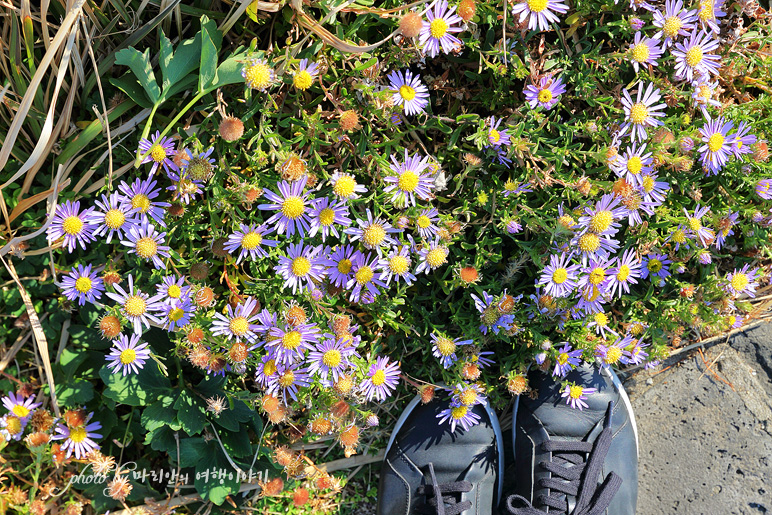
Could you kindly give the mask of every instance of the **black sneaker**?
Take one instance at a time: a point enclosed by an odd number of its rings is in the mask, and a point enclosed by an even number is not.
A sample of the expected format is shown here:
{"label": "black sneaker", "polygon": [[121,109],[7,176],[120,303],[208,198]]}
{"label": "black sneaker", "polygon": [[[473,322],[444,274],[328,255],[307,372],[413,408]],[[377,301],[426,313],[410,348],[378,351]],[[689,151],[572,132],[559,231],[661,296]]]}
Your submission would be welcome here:
{"label": "black sneaker", "polygon": [[585,388],[595,388],[597,392],[588,396],[584,410],[572,408],[561,395],[561,384],[548,375],[538,370],[529,375],[529,384],[538,394],[535,399],[520,395],[516,401],[513,418],[513,438],[516,478],[516,494],[508,497],[506,504],[507,511],[514,515],[564,514],[577,515],[634,515],[636,510],[638,483],[637,479],[638,447],[637,429],[631,405],[621,383],[612,370],[591,365],[584,365],[570,372],[564,380]]}
{"label": "black sneaker", "polygon": [[449,422],[439,424],[438,414],[449,407],[450,400],[434,400],[425,405],[420,404],[420,395],[410,402],[398,420],[388,443],[380,474],[377,514],[382,515],[404,515],[421,513],[447,515],[467,515],[490,514],[493,506],[500,502],[503,473],[503,461],[501,453],[503,441],[497,417],[490,407],[478,404],[469,410],[480,417],[479,423],[466,430],[457,426],[455,433],[451,433]]}

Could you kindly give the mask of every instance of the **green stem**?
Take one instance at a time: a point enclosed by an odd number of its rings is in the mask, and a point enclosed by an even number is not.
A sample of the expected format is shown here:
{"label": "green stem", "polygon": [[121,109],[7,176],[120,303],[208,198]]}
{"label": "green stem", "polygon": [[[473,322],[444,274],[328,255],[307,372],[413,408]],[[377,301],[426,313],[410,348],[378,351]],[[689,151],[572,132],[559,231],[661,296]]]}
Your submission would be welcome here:
{"label": "green stem", "polygon": [[[149,134],[154,116],[160,104],[154,104],[154,105],[144,127],[141,139],[146,139]],[[134,168],[139,168],[142,160],[148,155],[149,155],[152,149],[152,145],[151,148],[146,153],[142,154],[138,154],[135,160]]]}

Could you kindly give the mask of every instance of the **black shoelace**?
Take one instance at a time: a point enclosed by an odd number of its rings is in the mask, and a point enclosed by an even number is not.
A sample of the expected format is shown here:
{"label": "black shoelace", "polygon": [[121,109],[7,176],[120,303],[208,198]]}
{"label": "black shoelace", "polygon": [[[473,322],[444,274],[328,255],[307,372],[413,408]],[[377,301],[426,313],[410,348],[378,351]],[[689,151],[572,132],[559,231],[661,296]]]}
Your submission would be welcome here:
{"label": "black shoelace", "polygon": [[[576,496],[576,504],[571,515],[600,515],[606,510],[622,483],[621,477],[613,472],[608,474],[602,484],[598,485],[598,480],[607,454],[612,441],[611,416],[614,403],[610,401],[604,424],[604,428],[594,443],[566,441],[547,441],[542,444],[545,451],[553,453],[551,461],[539,464],[551,473],[551,477],[539,480],[539,486],[550,489],[550,495],[542,494],[535,499],[536,506],[554,508],[559,513],[568,514],[568,504],[564,495]],[[512,515],[545,515],[545,512],[533,505],[520,495],[514,495],[507,498],[507,507]],[[522,507],[515,507],[516,502],[521,503]]]}
{"label": "black shoelace", "polygon": [[471,483],[467,481],[461,481],[439,484],[436,478],[432,462],[428,466],[431,478],[431,484],[419,486],[417,494],[426,496],[426,505],[418,508],[418,513],[422,513],[434,515],[458,515],[471,507],[471,502],[467,501],[459,502],[459,494],[471,491],[472,487]]}

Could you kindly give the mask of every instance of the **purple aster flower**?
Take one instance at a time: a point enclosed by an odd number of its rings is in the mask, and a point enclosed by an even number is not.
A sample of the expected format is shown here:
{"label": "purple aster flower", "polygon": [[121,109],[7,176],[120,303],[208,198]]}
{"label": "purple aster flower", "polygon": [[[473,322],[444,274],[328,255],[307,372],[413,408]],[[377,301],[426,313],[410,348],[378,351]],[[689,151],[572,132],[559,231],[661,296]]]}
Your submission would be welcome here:
{"label": "purple aster flower", "polygon": [[530,192],[534,191],[530,187],[530,183],[526,182],[519,184],[519,185],[510,179],[507,180],[504,185],[503,192],[505,199],[511,195],[517,195],[523,193]]}
{"label": "purple aster flower", "polygon": [[708,76],[713,75],[718,75],[718,71],[720,66],[720,57],[712,52],[718,49],[719,41],[715,39],[710,35],[704,32],[698,31],[694,31],[689,39],[683,42],[675,44],[675,49],[671,50],[671,54],[675,57],[675,72],[676,76],[691,81],[698,75]]}
{"label": "purple aster flower", "polygon": [[750,146],[757,142],[757,137],[753,134],[749,134],[751,128],[745,121],[739,122],[739,124],[732,140],[732,151],[736,158],[741,158],[743,154],[748,154],[753,152]]}
{"label": "purple aster flower", "polygon": [[634,67],[636,73],[638,73],[640,67],[645,69],[646,66],[657,67],[657,59],[662,57],[663,50],[659,45],[660,41],[656,36],[653,38],[646,38],[640,32],[636,32],[633,43],[631,43],[629,55]]}
{"label": "purple aster flower", "polygon": [[706,250],[698,250],[696,255],[697,255],[698,262],[703,265],[710,265],[712,262],[712,257],[710,252]]}
{"label": "purple aster flower", "polygon": [[420,80],[420,75],[413,75],[410,70],[405,70],[404,74],[398,71],[392,71],[387,77],[390,82],[390,89],[392,92],[392,99],[395,105],[403,107],[404,112],[408,115],[413,115],[425,113],[425,109],[429,104],[429,95],[428,88]]}
{"label": "purple aster flower", "polygon": [[695,144],[694,140],[689,136],[682,138],[679,142],[679,149],[683,154],[687,154],[691,152],[694,148]]}
{"label": "purple aster flower", "polygon": [[454,433],[457,426],[461,426],[466,432],[473,426],[478,424],[480,420],[480,416],[471,411],[470,407],[456,402],[452,402],[449,407],[441,411],[436,417],[441,420],[437,423],[442,424],[449,420],[451,427],[451,432]]}
{"label": "purple aster flower", "polygon": [[522,229],[523,228],[521,224],[516,220],[513,219],[506,222],[505,228],[508,234],[515,234],[519,233]]}
{"label": "purple aster flower", "polygon": [[144,181],[137,179],[130,185],[124,182],[119,183],[119,190],[122,194],[121,200],[131,208],[136,209],[141,218],[145,218],[150,217],[162,226],[165,227],[164,217],[166,213],[165,209],[171,206],[166,202],[156,202],[152,200],[159,196],[160,189],[152,189],[157,185],[156,181],[152,179],[148,179]]}
{"label": "purple aster flower", "polygon": [[400,365],[396,362],[390,362],[388,357],[376,357],[376,362],[371,364],[366,377],[359,386],[360,391],[368,401],[377,400],[381,402],[390,396],[396,388],[400,377]]}
{"label": "purple aster flower", "polygon": [[173,183],[165,189],[173,192],[173,199],[186,205],[195,199],[195,195],[204,193],[202,189],[203,184],[201,181],[194,179],[184,172],[177,173],[170,171],[166,173],[168,177]]}
{"label": "purple aster flower", "polygon": [[264,247],[276,247],[278,242],[274,240],[268,240],[263,238],[272,232],[274,228],[263,225],[247,224],[240,223],[240,229],[228,236],[228,239],[223,248],[231,254],[239,250],[236,264],[239,264],[244,258],[248,257],[253,261],[259,258],[267,258],[268,254]]}
{"label": "purple aster flower", "polygon": [[638,365],[642,363],[648,358],[648,353],[644,349],[649,345],[638,341],[632,340],[636,343],[624,351],[624,363],[628,365]]}
{"label": "purple aster flower", "polygon": [[346,289],[352,290],[349,299],[352,302],[359,302],[364,293],[368,292],[375,297],[380,293],[377,287],[386,288],[386,284],[381,280],[382,274],[378,256],[366,255],[360,253],[352,255],[352,276],[346,284]]}
{"label": "purple aster flower", "polygon": [[34,401],[37,395],[33,394],[26,398],[14,392],[10,392],[8,395],[2,398],[2,405],[13,415],[22,420],[28,420],[34,410],[42,405],[42,403],[35,403]]}
{"label": "purple aster flower", "polygon": [[597,389],[593,388],[582,387],[572,383],[573,384],[567,384],[560,396],[566,399],[566,404],[571,406],[574,409],[579,409],[580,411],[588,407],[588,404],[584,402],[587,398],[587,396],[591,395],[597,392]]}
{"label": "purple aster flower", "polygon": [[653,13],[654,20],[653,24],[661,30],[655,34],[655,38],[663,39],[663,45],[666,49],[674,43],[677,36],[688,36],[691,30],[695,27],[696,17],[696,10],[685,10],[682,0],[666,0],[664,13],[655,9]]}
{"label": "purple aster flower", "polygon": [[624,349],[632,342],[632,337],[626,334],[623,338],[617,338],[612,344],[598,344],[595,349],[595,356],[602,362],[602,366],[607,367],[621,363],[624,363]]}
{"label": "purple aster flower", "polygon": [[772,179],[762,179],[757,182],[755,189],[756,194],[761,198],[765,200],[772,200]]}
{"label": "purple aster flower", "polygon": [[664,202],[666,195],[664,193],[670,189],[669,183],[662,181],[657,181],[658,176],[654,173],[646,173],[642,175],[641,186],[641,192],[644,196],[644,201],[655,203],[660,203]]}
{"label": "purple aster flower", "polygon": [[331,202],[327,197],[323,197],[316,200],[314,206],[310,211],[311,225],[309,236],[313,237],[317,232],[321,232],[323,243],[330,232],[340,239],[340,235],[335,225],[347,227],[351,225],[351,221],[347,216],[349,212],[348,207],[345,201]]}
{"label": "purple aster flower", "polygon": [[449,8],[447,0],[442,0],[434,3],[434,10],[428,9],[426,13],[428,20],[423,22],[419,35],[419,44],[423,46],[423,51],[430,57],[434,57],[440,53],[440,50],[446,54],[450,53],[456,49],[461,47],[462,42],[451,33],[462,32],[463,28],[455,25],[463,22],[463,19],[455,13],[456,7]]}
{"label": "purple aster flower", "polygon": [[330,375],[332,383],[338,382],[341,375],[353,366],[351,359],[353,356],[359,357],[354,346],[349,344],[344,338],[325,340],[309,352],[307,360],[310,364],[308,368],[308,374],[317,374],[324,383],[330,382]]}
{"label": "purple aster flower", "polygon": [[484,388],[478,384],[471,384],[460,382],[451,390],[452,396],[451,395],[452,403],[472,407],[479,404],[486,405],[487,401]]}
{"label": "purple aster flower", "polygon": [[193,154],[190,149],[185,149],[185,153],[182,158],[182,167],[185,173],[191,179],[202,183],[207,181],[211,176],[216,167],[216,160],[210,157],[214,151],[214,147],[210,147],[209,149],[197,155]]}
{"label": "purple aster flower", "polygon": [[610,279],[609,275],[611,266],[611,260],[606,258],[594,258],[589,260],[577,282],[578,289],[586,293],[591,294],[598,290],[602,293],[606,293]]}
{"label": "purple aster flower", "polygon": [[407,149],[405,150],[403,163],[399,163],[393,154],[389,157],[392,162],[390,166],[391,173],[383,179],[388,185],[383,192],[392,194],[392,201],[398,208],[416,204],[416,197],[422,200],[429,200],[432,195],[431,191],[434,186],[434,182],[429,173],[425,173],[429,167],[429,156],[421,157],[417,155],[409,158]]}
{"label": "purple aster flower", "polygon": [[321,245],[315,247],[305,246],[302,242],[297,244],[290,244],[286,256],[279,257],[279,264],[273,269],[284,278],[284,288],[291,288],[293,293],[305,290],[312,291],[317,283],[323,282],[326,272],[325,262],[326,258]]}
{"label": "purple aster flower", "polygon": [[573,350],[571,345],[567,342],[565,342],[562,348],[558,350],[558,354],[555,360],[555,366],[553,370],[553,376],[563,377],[574,367],[579,366],[582,353],[582,349]]}
{"label": "purple aster flower", "polygon": [[489,126],[487,138],[488,138],[489,146],[495,148],[502,146],[511,146],[511,138],[506,128],[500,128],[503,119],[498,119],[494,116],[491,116],[487,122]]}
{"label": "purple aster flower", "polygon": [[101,298],[104,288],[102,279],[98,277],[96,271],[92,271],[92,264],[85,266],[79,265],[71,270],[68,275],[64,276],[61,281],[60,286],[66,298],[72,301],[78,300],[78,305],[83,305],[87,302],[94,303]]}
{"label": "purple aster flower", "polygon": [[302,368],[300,363],[285,365],[278,364],[276,373],[267,381],[267,392],[272,395],[281,396],[282,401],[286,406],[290,400],[297,401],[298,388],[307,387],[311,384],[311,379],[306,369]]}
{"label": "purple aster flower", "polygon": [[644,279],[648,278],[649,276],[656,277],[663,279],[671,275],[669,271],[668,265],[673,262],[663,254],[651,253],[643,257],[641,272],[641,278]]}
{"label": "purple aster flower", "polygon": [[687,249],[691,248],[690,241],[695,235],[685,226],[681,224],[676,229],[672,231],[670,235],[666,238],[665,242],[673,242],[675,245],[675,249],[677,252],[680,248],[682,246]]}
{"label": "purple aster flower", "polygon": [[148,343],[141,343],[139,335],[133,334],[129,337],[120,333],[117,339],[113,340],[111,350],[106,359],[108,368],[114,373],[122,372],[123,377],[132,373],[136,374],[143,368],[146,361],[150,359],[150,352]]}
{"label": "purple aster flower", "polygon": [[371,211],[367,209],[367,219],[363,220],[358,218],[356,220],[358,227],[349,227],[343,231],[350,236],[349,241],[352,242],[359,240],[365,248],[372,250],[377,250],[380,255],[382,247],[396,245],[399,243],[390,234],[401,232],[401,230],[392,227],[390,223],[380,218],[373,218]]}
{"label": "purple aster flower", "polygon": [[269,332],[270,337],[267,344],[276,358],[276,362],[280,364],[288,364],[293,362],[302,360],[307,350],[312,350],[319,340],[321,335],[318,326],[311,323],[294,326],[276,327],[271,328]]}
{"label": "purple aster flower", "polygon": [[415,220],[415,225],[419,235],[423,239],[430,240],[436,237],[438,229],[437,223],[439,220],[439,214],[436,208],[432,208],[428,209],[423,209],[419,215]]}
{"label": "purple aster flower", "polygon": [[630,24],[630,27],[635,31],[639,31],[644,27],[645,23],[643,20],[637,17],[633,17],[629,20]]}
{"label": "purple aster flower", "polygon": [[393,277],[397,283],[401,278],[409,287],[417,277],[411,273],[412,260],[410,254],[410,246],[394,247],[387,256],[379,260],[379,265],[383,271],[381,279],[388,286]]}
{"label": "purple aster flower", "polygon": [[190,296],[191,288],[185,284],[185,277],[183,276],[179,277],[174,275],[164,277],[160,283],[156,285],[156,295],[163,303],[171,305],[181,300],[188,299]]}
{"label": "purple aster flower", "polygon": [[536,284],[545,286],[545,293],[554,297],[566,297],[572,293],[578,286],[578,272],[581,266],[570,263],[574,253],[564,253],[550,255],[550,264],[542,270],[540,279]]}
{"label": "purple aster flower", "polygon": [[0,418],[0,438],[3,438],[7,442],[21,440],[23,434],[29,420],[20,418],[15,415],[9,413]]}
{"label": "purple aster flower", "polygon": [[480,319],[482,323],[479,327],[482,334],[487,334],[488,330],[492,330],[497,335],[501,329],[507,330],[511,329],[514,319],[513,315],[505,315],[501,314],[496,303],[492,302],[496,299],[485,291],[482,291],[482,299],[471,293],[471,295],[476,307],[481,314]]}
{"label": "purple aster flower", "polygon": [[250,58],[242,70],[242,77],[244,77],[247,87],[264,92],[275,82],[275,72],[264,59]]}
{"label": "purple aster flower", "polygon": [[726,290],[734,297],[744,293],[750,297],[755,297],[755,291],[758,286],[759,269],[754,269],[749,271],[749,265],[747,264],[740,270],[735,269],[732,273],[727,274],[726,281]]}
{"label": "purple aster flower", "polygon": [[615,335],[618,334],[609,327],[609,318],[605,313],[601,311],[592,315],[591,320],[587,325],[588,328],[595,328],[596,334],[599,334],[605,338],[607,332]]}
{"label": "purple aster flower", "polygon": [[137,156],[144,156],[141,163],[153,163],[150,173],[151,177],[156,172],[159,166],[163,166],[167,173],[171,170],[179,170],[173,159],[177,152],[174,147],[174,140],[170,137],[161,137],[158,130],[151,139],[144,138],[140,139]]}
{"label": "purple aster flower", "polygon": [[128,252],[135,254],[139,257],[147,261],[152,261],[155,269],[166,268],[166,266],[160,257],[170,257],[169,251],[170,247],[164,244],[164,237],[167,233],[159,233],[156,229],[147,219],[143,219],[140,225],[131,227],[125,235],[126,239],[121,241],[122,244],[132,249]]}
{"label": "purple aster flower", "polygon": [[216,312],[215,317],[211,324],[211,331],[213,335],[225,335],[228,340],[234,339],[236,341],[246,340],[251,343],[256,341],[258,337],[257,331],[258,327],[254,322],[258,318],[256,314],[258,303],[256,299],[250,297],[242,304],[238,304],[235,309],[229,304],[227,306],[227,314]]}
{"label": "purple aster flower", "polygon": [[356,180],[353,175],[337,171],[330,177],[330,183],[334,194],[344,200],[354,199],[359,197],[359,194],[367,192],[367,188],[363,185],[357,184]]}
{"label": "purple aster flower", "polygon": [[739,212],[731,213],[727,216],[723,217],[719,220],[716,235],[715,244],[717,249],[721,249],[728,237],[735,234],[732,228],[736,224]]}
{"label": "purple aster flower", "polygon": [[[656,8],[645,0],[630,0],[630,7],[633,11],[637,11],[639,7],[649,11],[654,11]],[[616,0],[615,3],[616,5]]]}
{"label": "purple aster flower", "polygon": [[184,299],[175,301],[170,304],[165,304],[163,310],[164,316],[162,320],[163,326],[167,331],[172,332],[181,328],[190,323],[191,316],[195,313],[196,307],[189,297]]}
{"label": "purple aster flower", "polygon": [[123,200],[121,194],[117,191],[107,195],[102,195],[101,200],[94,201],[98,207],[93,213],[90,221],[98,226],[92,235],[96,236],[107,235],[106,242],[110,243],[114,234],[116,235],[119,240],[124,238],[126,231],[139,224],[139,220],[137,214],[139,210],[132,207]]}
{"label": "purple aster flower", "polygon": [[709,246],[713,241],[715,237],[715,233],[710,229],[706,227],[702,224],[702,217],[707,214],[710,210],[709,206],[703,206],[702,209],[698,203],[693,215],[689,214],[685,207],[683,209],[684,213],[687,218],[687,223],[690,230],[699,240],[703,247]]}
{"label": "purple aster flower", "polygon": [[286,233],[286,237],[290,237],[297,231],[302,238],[309,229],[309,212],[313,204],[313,199],[308,198],[308,192],[303,193],[308,178],[304,176],[301,180],[293,182],[281,181],[277,184],[280,195],[266,189],[263,196],[273,203],[259,205],[257,209],[264,210],[278,211],[266,223],[275,224],[278,234]]}
{"label": "purple aster flower", "polygon": [[416,268],[415,274],[423,272],[427,274],[445,264],[446,264],[449,253],[448,247],[443,243],[439,237],[436,237],[434,242],[428,243],[423,245],[419,252],[420,262]]}
{"label": "purple aster flower", "polygon": [[432,345],[432,354],[439,359],[442,366],[446,369],[453,365],[457,360],[456,351],[458,346],[473,344],[473,340],[462,340],[462,338],[451,339],[444,335],[439,335],[435,333],[432,333],[431,337]]}
{"label": "purple aster flower", "polygon": [[642,174],[653,171],[653,164],[654,160],[651,152],[646,153],[646,142],[636,148],[636,143],[633,143],[630,148],[624,151],[612,164],[611,168],[617,175],[634,185],[640,186],[642,179]]}
{"label": "purple aster flower", "polygon": [[638,191],[633,191],[632,193],[621,199],[622,205],[627,212],[627,216],[628,224],[632,227],[642,224],[643,222],[641,215],[641,211],[649,216],[653,215],[658,204],[653,202],[644,200],[643,195]]}
{"label": "purple aster flower", "polygon": [[274,378],[277,372],[277,365],[274,353],[269,348],[269,353],[263,356],[257,367],[255,377],[255,382],[262,387],[266,388],[271,380]]}
{"label": "purple aster flower", "polygon": [[616,136],[620,137],[624,135],[629,131],[631,139],[634,143],[637,140],[644,142],[647,138],[646,128],[659,126],[664,124],[658,118],[666,114],[660,110],[666,108],[666,104],[663,103],[655,104],[661,99],[660,90],[654,86],[654,83],[649,83],[646,88],[641,80],[638,86],[638,90],[635,103],[627,89],[623,89],[623,97],[621,100],[625,114],[625,120]]}
{"label": "purple aster flower", "polygon": [[128,291],[124,290],[119,284],[113,284],[113,288],[117,291],[114,293],[107,292],[106,296],[117,302],[120,306],[122,313],[133,326],[135,335],[141,335],[143,331],[143,326],[150,329],[150,321],[160,325],[160,320],[150,313],[161,311],[162,305],[158,302],[162,299],[158,295],[151,297],[147,294],[134,287],[134,277],[130,274],[128,278]]}
{"label": "purple aster flower", "polygon": [[103,435],[93,432],[103,428],[99,422],[88,423],[94,415],[93,411],[87,416],[85,421],[81,426],[75,427],[68,427],[60,422],[55,428],[55,433],[52,437],[53,440],[66,440],[61,446],[61,451],[65,451],[68,459],[73,453],[76,459],[84,459],[91,452],[101,447],[92,439],[99,438]]}
{"label": "purple aster flower", "polygon": [[717,35],[720,31],[720,27],[718,25],[718,18],[726,16],[726,12],[721,10],[724,4],[724,0],[700,0],[698,5],[697,18],[699,19],[702,29],[713,33]]}
{"label": "purple aster flower", "polygon": [[708,110],[708,106],[720,107],[722,103],[715,99],[715,94],[718,87],[718,81],[710,82],[709,78],[700,75],[696,80],[692,82],[693,91],[692,98],[696,106],[700,108],[705,118],[709,120],[711,116]]}
{"label": "purple aster flower", "polygon": [[353,262],[361,253],[349,245],[341,245],[336,247],[332,252],[329,252],[329,256],[324,263],[327,267],[327,274],[332,285],[341,288],[345,286],[353,276],[352,270]]}
{"label": "purple aster flower", "polygon": [[617,251],[621,242],[608,236],[600,235],[588,231],[577,235],[569,242],[572,247],[578,248],[583,264],[589,259],[595,257],[605,257]]}
{"label": "purple aster flower", "polygon": [[298,69],[293,78],[293,86],[297,89],[303,91],[309,89],[320,72],[317,64],[306,59],[301,59]]}
{"label": "purple aster flower", "polygon": [[558,23],[561,19],[554,13],[565,14],[568,10],[568,6],[563,3],[563,0],[525,0],[514,5],[512,12],[515,16],[519,15],[519,22],[522,23],[528,18],[528,27],[530,30],[547,31],[550,23]]}
{"label": "purple aster flower", "polygon": [[585,207],[584,210],[585,215],[581,216],[578,222],[580,227],[583,231],[605,236],[612,236],[618,232],[620,224],[616,221],[626,217],[626,211],[624,207],[619,206],[621,199],[613,194],[606,194],[592,207]]}
{"label": "purple aster flower", "polygon": [[731,153],[732,138],[729,136],[729,132],[733,127],[733,121],[725,121],[724,117],[719,117],[715,119],[707,121],[704,126],[700,129],[703,145],[699,148],[703,165],[708,171],[717,174],[727,162]]}
{"label": "purple aster flower", "polygon": [[729,315],[726,320],[729,327],[730,328],[734,329],[738,328],[742,326],[744,322],[744,318],[740,316],[733,315]]}
{"label": "purple aster flower", "polygon": [[94,208],[88,208],[80,212],[80,201],[67,201],[63,204],[59,204],[56,209],[53,219],[47,230],[47,238],[49,242],[54,242],[60,238],[64,237],[63,247],[68,249],[68,253],[72,253],[79,244],[83,250],[86,250],[86,244],[97,239],[93,234],[95,227],[94,220]]}
{"label": "purple aster flower", "polygon": [[[566,88],[560,77],[554,77],[551,73],[539,79],[538,85],[528,84],[524,90],[524,95],[531,108],[534,109],[539,106],[546,110],[551,109],[559,100],[561,95],[566,92]],[[537,1],[545,1],[543,0],[534,0]]]}

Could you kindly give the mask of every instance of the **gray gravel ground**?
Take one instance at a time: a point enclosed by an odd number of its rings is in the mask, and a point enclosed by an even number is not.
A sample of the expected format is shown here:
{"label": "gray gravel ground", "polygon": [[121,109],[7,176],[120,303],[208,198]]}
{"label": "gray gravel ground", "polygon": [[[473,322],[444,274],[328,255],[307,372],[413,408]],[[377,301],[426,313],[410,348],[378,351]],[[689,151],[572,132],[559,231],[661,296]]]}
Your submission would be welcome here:
{"label": "gray gravel ground", "polygon": [[733,335],[726,345],[722,342],[704,350],[705,360],[723,381],[716,378],[709,370],[699,353],[691,355],[664,371],[638,372],[625,383],[636,414],[640,443],[640,473],[638,515],[683,514],[772,514],[772,323],[765,323]]}

